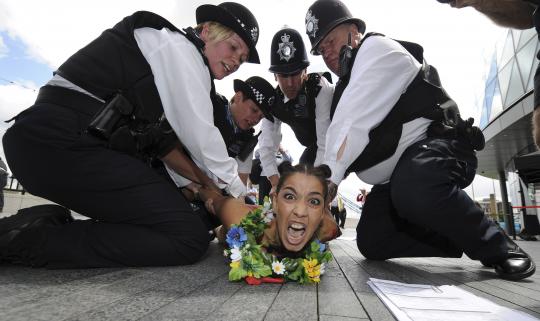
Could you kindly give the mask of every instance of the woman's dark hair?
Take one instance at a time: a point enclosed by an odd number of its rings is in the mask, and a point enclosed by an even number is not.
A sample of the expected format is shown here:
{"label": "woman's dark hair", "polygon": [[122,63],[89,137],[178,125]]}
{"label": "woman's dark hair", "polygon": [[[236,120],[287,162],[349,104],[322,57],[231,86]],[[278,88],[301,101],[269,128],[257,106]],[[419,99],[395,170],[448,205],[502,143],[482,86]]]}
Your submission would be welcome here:
{"label": "woman's dark hair", "polygon": [[323,196],[325,200],[327,199],[328,189],[328,180],[331,175],[331,170],[327,165],[323,164],[315,167],[311,165],[307,164],[298,164],[294,166],[288,161],[284,161],[278,166],[278,170],[280,174],[280,178],[276,187],[276,193],[279,193],[285,180],[290,176],[297,173],[302,173],[306,175],[313,176],[317,178],[323,187]]}

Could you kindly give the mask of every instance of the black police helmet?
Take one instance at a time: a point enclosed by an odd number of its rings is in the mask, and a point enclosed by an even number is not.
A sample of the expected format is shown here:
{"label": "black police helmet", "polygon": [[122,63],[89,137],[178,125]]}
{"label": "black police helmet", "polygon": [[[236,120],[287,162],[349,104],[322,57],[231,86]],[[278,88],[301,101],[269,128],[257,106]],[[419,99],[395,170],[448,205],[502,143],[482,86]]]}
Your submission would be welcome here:
{"label": "black police helmet", "polygon": [[263,78],[258,76],[253,76],[244,81],[237,79],[234,80],[234,91],[236,92],[241,91],[247,98],[252,100],[261,110],[267,119],[273,122],[273,117],[271,113],[271,109],[274,104],[275,100],[275,90],[271,84]]}
{"label": "black police helmet", "polygon": [[271,45],[271,64],[269,71],[273,73],[284,74],[294,74],[308,67],[310,63],[308,59],[306,49],[300,33],[294,29],[290,28],[283,28],[274,35]]}
{"label": "black police helmet", "polygon": [[331,31],[340,24],[348,22],[356,24],[360,33],[364,33],[366,28],[365,22],[358,18],[354,18],[346,6],[340,0],[317,0],[309,8],[305,18],[306,32],[310,40],[312,48],[310,52],[314,55],[320,55],[317,51],[317,47],[323,38]]}
{"label": "black police helmet", "polygon": [[215,21],[229,28],[239,35],[241,39],[245,42],[249,49],[249,56],[247,61],[253,63],[260,63],[259,57],[255,47],[257,43],[259,35],[259,27],[256,19],[251,12],[247,8],[240,4],[232,2],[225,2],[216,6],[207,4],[199,6],[196,10],[196,19],[198,24],[209,21]]}

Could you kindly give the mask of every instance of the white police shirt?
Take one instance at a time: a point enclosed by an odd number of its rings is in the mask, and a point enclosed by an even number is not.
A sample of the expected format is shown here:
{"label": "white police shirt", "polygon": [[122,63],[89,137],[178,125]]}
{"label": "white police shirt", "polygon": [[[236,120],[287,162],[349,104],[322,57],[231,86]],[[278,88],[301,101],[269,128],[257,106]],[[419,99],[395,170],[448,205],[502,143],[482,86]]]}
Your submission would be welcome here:
{"label": "white police shirt", "polygon": [[[364,41],[357,53],[351,73],[350,80],[341,97],[326,135],[326,149],[324,161],[332,170],[331,180],[336,184],[340,183],[346,170],[361,153],[369,142],[368,132],[383,121],[420,70],[421,66],[398,42],[382,36],[372,36]],[[426,137],[426,131],[431,121],[425,118],[418,118],[404,124],[402,133],[397,149],[391,157],[376,165],[361,172],[357,172],[357,176],[363,181],[369,184],[380,184],[388,182],[395,167],[404,150],[415,142]]]}
{"label": "white police shirt", "polygon": [[[246,188],[238,176],[238,169],[236,160],[228,156],[225,143],[217,127],[214,126],[212,102],[210,98],[211,84],[210,72],[197,48],[180,33],[171,31],[166,28],[159,30],[151,28],[141,28],[134,31],[134,36],[141,51],[151,68],[164,110],[167,119],[181,142],[185,147],[196,164],[212,178],[220,188],[227,188],[231,194],[236,197],[246,193]],[[171,176],[179,186],[185,185],[185,181],[171,170],[167,169]]]}
{"label": "white police shirt", "polygon": [[[262,168],[262,175],[268,177],[274,175],[278,175],[277,164],[275,156],[282,138],[281,129],[281,121],[274,117],[273,123],[264,117],[261,124],[261,134],[259,140],[259,145],[260,157]],[[314,165],[316,166],[322,163],[324,158],[325,146],[325,138],[326,132],[330,123],[330,110],[334,89],[323,76],[319,83],[321,89],[315,100],[316,105],[315,110],[315,116],[317,143],[317,153]],[[284,95],[284,104],[290,100]]]}

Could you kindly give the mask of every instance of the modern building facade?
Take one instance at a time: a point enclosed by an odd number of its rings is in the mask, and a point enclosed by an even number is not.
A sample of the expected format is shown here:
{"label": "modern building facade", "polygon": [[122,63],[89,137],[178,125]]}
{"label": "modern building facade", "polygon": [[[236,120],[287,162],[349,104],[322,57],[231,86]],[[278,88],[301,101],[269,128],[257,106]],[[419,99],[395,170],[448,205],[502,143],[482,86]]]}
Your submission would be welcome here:
{"label": "modern building facade", "polygon": [[[540,212],[536,207],[540,202],[540,177],[531,176],[529,169],[519,168],[519,158],[536,151],[532,135],[531,119],[533,108],[534,75],[538,64],[536,54],[540,48],[537,34],[534,29],[524,30],[508,30],[505,37],[497,43],[489,65],[489,71],[486,77],[480,122],[480,126],[486,139],[486,148],[478,153],[478,174],[489,178],[498,179],[501,183],[501,189],[503,208],[507,214],[512,213],[517,214],[516,220],[521,221],[529,233],[540,234],[540,228],[537,217]],[[508,215],[504,217],[507,224],[513,219],[513,215]],[[540,169],[540,154],[536,166],[536,170]],[[509,199],[514,206],[510,206]]]}

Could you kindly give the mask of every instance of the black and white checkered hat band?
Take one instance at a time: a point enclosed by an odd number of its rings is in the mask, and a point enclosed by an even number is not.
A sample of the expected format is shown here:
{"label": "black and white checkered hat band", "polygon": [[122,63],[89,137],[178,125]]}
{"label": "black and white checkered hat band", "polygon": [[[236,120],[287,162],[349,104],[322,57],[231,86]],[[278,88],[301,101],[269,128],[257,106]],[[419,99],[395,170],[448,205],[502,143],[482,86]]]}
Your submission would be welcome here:
{"label": "black and white checkered hat band", "polygon": [[259,105],[263,103],[264,99],[265,98],[263,94],[253,87],[249,85]]}

